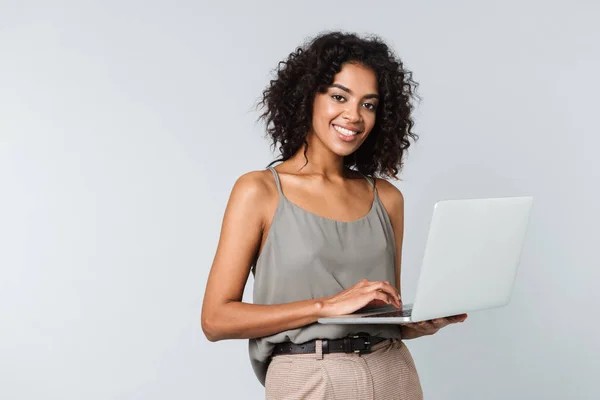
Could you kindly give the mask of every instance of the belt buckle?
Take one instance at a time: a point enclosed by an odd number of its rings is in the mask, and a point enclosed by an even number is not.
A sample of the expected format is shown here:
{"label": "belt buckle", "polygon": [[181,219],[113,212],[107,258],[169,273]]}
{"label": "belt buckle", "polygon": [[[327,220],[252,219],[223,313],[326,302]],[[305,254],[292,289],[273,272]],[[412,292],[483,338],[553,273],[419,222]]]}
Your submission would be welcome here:
{"label": "belt buckle", "polygon": [[362,354],[369,353],[371,350],[371,346],[370,333],[360,332],[358,334],[348,336],[352,339],[364,338],[364,348],[360,349],[354,349],[353,352],[357,354]]}

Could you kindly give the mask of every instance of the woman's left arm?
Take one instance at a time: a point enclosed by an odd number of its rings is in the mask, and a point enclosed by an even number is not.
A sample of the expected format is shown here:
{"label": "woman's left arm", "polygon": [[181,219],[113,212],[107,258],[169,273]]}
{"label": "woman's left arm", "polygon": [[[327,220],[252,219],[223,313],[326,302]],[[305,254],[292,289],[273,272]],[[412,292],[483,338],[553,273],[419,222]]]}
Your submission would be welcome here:
{"label": "woman's left arm", "polygon": [[[389,182],[383,179],[377,179],[376,184],[379,196],[390,218],[395,238],[396,253],[395,284],[399,294],[401,293],[401,271],[402,249],[404,229],[404,199],[403,195],[399,189]],[[400,326],[402,339],[406,340],[434,334],[440,329],[452,323],[463,322],[467,317],[466,313],[460,315],[408,324]]]}

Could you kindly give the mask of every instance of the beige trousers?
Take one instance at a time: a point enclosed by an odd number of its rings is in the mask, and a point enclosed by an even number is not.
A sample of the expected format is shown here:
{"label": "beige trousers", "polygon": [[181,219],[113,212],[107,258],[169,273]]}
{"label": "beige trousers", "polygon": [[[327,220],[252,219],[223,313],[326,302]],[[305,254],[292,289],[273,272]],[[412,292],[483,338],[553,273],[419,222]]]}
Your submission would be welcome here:
{"label": "beige trousers", "polygon": [[300,399],[357,400],[421,400],[423,396],[419,378],[413,359],[408,349],[400,339],[390,339],[374,345],[371,353],[359,355],[342,353],[322,354],[321,342],[317,341],[316,354],[279,355],[274,357],[268,368],[265,385],[267,400]]}

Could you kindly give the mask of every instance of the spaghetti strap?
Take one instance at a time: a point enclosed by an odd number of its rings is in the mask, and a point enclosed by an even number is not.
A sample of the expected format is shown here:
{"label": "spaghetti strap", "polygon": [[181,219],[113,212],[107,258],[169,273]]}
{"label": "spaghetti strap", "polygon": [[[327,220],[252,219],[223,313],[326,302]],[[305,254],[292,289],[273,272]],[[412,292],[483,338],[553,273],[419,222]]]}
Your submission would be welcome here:
{"label": "spaghetti strap", "polygon": [[281,197],[284,197],[283,194],[281,185],[279,177],[276,171],[273,167],[268,167],[268,169],[270,169],[274,176],[277,188]]}
{"label": "spaghetti strap", "polygon": [[376,187],[373,179],[367,176],[359,171],[355,171],[357,172],[365,178],[369,184],[373,189],[376,194]]}

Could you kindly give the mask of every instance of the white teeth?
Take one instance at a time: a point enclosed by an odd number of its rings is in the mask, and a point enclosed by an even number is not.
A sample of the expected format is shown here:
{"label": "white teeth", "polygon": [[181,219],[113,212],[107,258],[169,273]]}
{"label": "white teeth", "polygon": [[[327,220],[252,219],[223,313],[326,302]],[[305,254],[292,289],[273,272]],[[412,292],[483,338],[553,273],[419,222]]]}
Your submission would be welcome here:
{"label": "white teeth", "polygon": [[334,128],[340,133],[346,136],[352,136],[358,134],[358,132],[353,131],[334,125]]}

